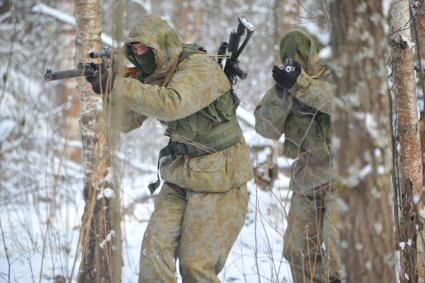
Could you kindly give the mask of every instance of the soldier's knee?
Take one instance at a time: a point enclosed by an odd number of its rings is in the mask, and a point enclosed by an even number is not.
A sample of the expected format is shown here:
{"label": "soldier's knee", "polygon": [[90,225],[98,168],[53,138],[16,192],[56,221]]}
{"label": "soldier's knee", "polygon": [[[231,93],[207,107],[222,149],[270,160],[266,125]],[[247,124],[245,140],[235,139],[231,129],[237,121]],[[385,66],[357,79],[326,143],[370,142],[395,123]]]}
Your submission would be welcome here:
{"label": "soldier's knee", "polygon": [[158,235],[149,229],[145,232],[145,233],[142,244],[142,256],[149,257],[156,255],[154,254],[160,251],[161,247],[161,242],[159,239]]}
{"label": "soldier's knee", "polygon": [[174,253],[164,248],[159,240],[156,238],[154,233],[147,233],[143,240],[140,257],[140,267],[139,282],[147,283],[166,282],[176,282]]}
{"label": "soldier's knee", "polygon": [[142,270],[146,268],[150,269],[155,268],[162,265],[157,263],[167,260],[160,257],[167,254],[161,250],[163,250],[162,243],[158,239],[155,234],[148,230],[147,230],[144,236],[141,249],[140,258],[140,266]]}
{"label": "soldier's knee", "polygon": [[290,264],[297,260],[298,259],[300,254],[295,251],[291,246],[285,245],[283,251],[283,256]]}
{"label": "soldier's knee", "polygon": [[226,260],[227,256],[226,258],[223,258],[223,257],[219,259],[215,266],[215,273],[218,274],[219,274],[224,267]]}
{"label": "soldier's knee", "polygon": [[[197,266],[196,259],[192,257],[186,256],[181,256],[183,257],[179,257],[179,265],[180,271],[181,273],[186,275],[194,273],[198,272],[196,270],[200,268],[198,267]],[[199,258],[198,261],[199,263]]]}
{"label": "soldier's knee", "polygon": [[203,270],[206,268],[201,262],[199,258],[192,257],[188,256],[184,256],[179,258],[179,264],[180,272],[185,282],[198,282],[201,277],[202,279],[205,275],[206,270]]}
{"label": "soldier's knee", "polygon": [[289,245],[284,245],[283,253],[283,257],[287,260],[290,265],[301,266],[306,260],[307,259],[308,260],[310,253],[309,254],[307,250],[305,250],[300,247],[293,246]]}

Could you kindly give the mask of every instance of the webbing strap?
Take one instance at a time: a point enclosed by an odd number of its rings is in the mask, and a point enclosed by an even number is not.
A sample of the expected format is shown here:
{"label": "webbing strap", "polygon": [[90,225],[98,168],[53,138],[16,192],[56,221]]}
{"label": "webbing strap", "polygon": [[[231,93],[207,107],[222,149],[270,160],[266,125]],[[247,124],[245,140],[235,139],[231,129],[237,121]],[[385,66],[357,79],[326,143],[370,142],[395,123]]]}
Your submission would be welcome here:
{"label": "webbing strap", "polygon": [[[162,158],[166,157],[170,157],[173,159],[180,155],[198,156],[206,154],[211,153],[210,151],[206,151],[199,148],[193,145],[175,142],[170,142],[169,144],[160,150],[158,158],[157,170],[159,172],[160,162]],[[148,185],[149,191],[153,194],[160,184],[160,178],[157,172],[157,179],[155,182]]]}
{"label": "webbing strap", "polygon": [[[225,128],[223,128],[215,133],[212,130],[212,134],[208,136],[208,140],[204,143],[198,141],[193,144],[175,142],[171,142],[166,146],[160,150],[158,158],[157,170],[158,168],[157,178],[156,182],[149,184],[148,187],[152,195],[160,185],[159,168],[161,159],[165,157],[170,157],[174,160],[177,156],[184,155],[195,156],[199,156],[212,153],[223,150],[235,144],[241,140],[242,134],[240,127],[235,128],[234,122],[230,121],[230,122],[220,125]],[[224,136],[222,135],[223,131],[226,132],[226,129],[232,129],[233,131],[228,132],[227,130],[228,134]],[[212,144],[211,141],[215,141]]]}

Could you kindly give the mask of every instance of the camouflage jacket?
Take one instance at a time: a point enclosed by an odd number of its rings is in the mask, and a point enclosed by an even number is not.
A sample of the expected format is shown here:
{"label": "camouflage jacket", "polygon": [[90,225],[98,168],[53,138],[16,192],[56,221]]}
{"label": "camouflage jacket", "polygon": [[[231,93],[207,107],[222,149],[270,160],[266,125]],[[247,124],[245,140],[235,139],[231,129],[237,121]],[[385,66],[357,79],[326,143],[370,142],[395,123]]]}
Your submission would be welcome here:
{"label": "camouflage jacket", "polygon": [[[215,61],[202,54],[194,54],[179,63],[179,57],[183,50],[183,44],[174,30],[163,20],[154,16],[146,16],[141,24],[136,24],[131,30],[127,43],[134,42],[140,42],[152,48],[154,52],[157,66],[154,73],[143,79],[121,78],[116,79],[112,96],[112,105],[122,105],[122,116],[117,128],[125,133],[140,126],[148,116],[163,121],[171,131],[166,131],[172,140],[192,140],[210,130],[205,115],[214,115],[214,109],[227,103],[219,103],[226,100],[227,93],[230,87],[228,79]],[[223,192],[235,187],[243,185],[253,177],[247,147],[242,135],[240,141],[224,150],[210,154],[194,157],[182,155],[161,165],[161,177],[166,181],[191,190],[213,192]],[[229,119],[239,127],[236,118]],[[214,103],[218,103],[214,107],[210,107]],[[221,119],[217,116],[212,118]],[[174,135],[173,131],[179,133]]]}
{"label": "camouflage jacket", "polygon": [[332,101],[334,93],[334,86],[326,80],[326,75],[314,79],[303,71],[290,91],[274,87],[269,90],[255,109],[256,131],[264,137],[276,140],[284,133],[285,137],[283,155],[296,160],[292,166],[290,189],[302,193],[310,193],[312,189],[331,181],[332,179],[330,144],[331,132],[331,116],[333,109]]}

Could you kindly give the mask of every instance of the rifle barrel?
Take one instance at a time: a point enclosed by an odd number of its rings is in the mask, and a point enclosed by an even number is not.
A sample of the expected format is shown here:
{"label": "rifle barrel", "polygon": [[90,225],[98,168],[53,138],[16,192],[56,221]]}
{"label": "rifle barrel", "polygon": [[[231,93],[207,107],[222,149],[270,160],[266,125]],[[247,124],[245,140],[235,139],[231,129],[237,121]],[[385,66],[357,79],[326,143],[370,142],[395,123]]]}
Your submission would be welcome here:
{"label": "rifle barrel", "polygon": [[93,68],[90,63],[78,63],[78,65],[76,69],[66,70],[54,72],[51,71],[51,69],[47,69],[46,73],[45,73],[44,77],[46,81],[58,80],[72,78],[83,76],[85,76],[92,75],[95,71]]}
{"label": "rifle barrel", "polygon": [[77,77],[82,76],[84,75],[84,71],[80,69],[74,69],[72,70],[68,70],[53,72],[50,71],[52,70],[47,70],[44,77],[46,81],[59,80],[64,79]]}

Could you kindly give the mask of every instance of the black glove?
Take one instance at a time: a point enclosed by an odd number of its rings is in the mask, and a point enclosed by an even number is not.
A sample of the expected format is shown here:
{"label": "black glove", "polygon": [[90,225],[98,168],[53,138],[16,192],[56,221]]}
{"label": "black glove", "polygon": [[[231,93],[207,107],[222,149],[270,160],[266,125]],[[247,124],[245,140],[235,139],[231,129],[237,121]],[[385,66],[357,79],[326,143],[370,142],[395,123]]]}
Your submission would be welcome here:
{"label": "black glove", "polygon": [[[290,89],[295,83],[297,79],[301,72],[301,67],[299,63],[295,62],[294,61],[293,65],[285,68],[274,66],[272,71],[274,80],[276,81],[277,86],[281,88]],[[291,69],[289,72],[286,70]]]}
{"label": "black glove", "polygon": [[[110,78],[108,68],[104,68],[101,64],[90,63],[90,66],[91,70],[88,75],[85,76],[86,81],[88,81],[91,85],[94,92],[98,94],[105,93],[107,92],[107,88],[109,88],[108,90],[109,92],[112,88],[115,75],[115,72],[112,73],[112,77]],[[107,80],[111,79],[111,83]]]}

